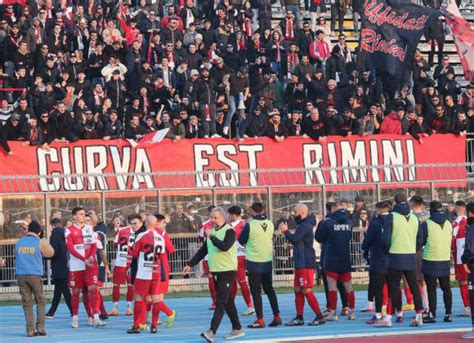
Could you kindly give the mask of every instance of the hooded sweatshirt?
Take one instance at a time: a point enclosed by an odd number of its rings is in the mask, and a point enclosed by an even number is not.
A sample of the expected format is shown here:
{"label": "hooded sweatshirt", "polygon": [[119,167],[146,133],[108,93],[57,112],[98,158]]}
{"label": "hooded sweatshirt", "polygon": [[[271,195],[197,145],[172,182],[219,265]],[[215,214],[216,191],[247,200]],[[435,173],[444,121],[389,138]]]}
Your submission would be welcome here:
{"label": "hooded sweatshirt", "polygon": [[[423,258],[422,273],[425,275],[439,277],[445,277],[450,275],[450,260],[452,229],[451,223],[447,219],[447,214],[443,211],[432,213],[429,219],[421,224],[421,230],[423,234],[423,244],[425,247]],[[429,253],[428,249],[438,251],[436,252],[444,251],[449,252],[445,260],[441,260],[433,259],[428,257]],[[430,237],[430,232],[432,232],[432,237]],[[431,226],[431,231],[430,231],[429,226]]]}
{"label": "hooded sweatshirt", "polygon": [[461,260],[463,264],[468,264],[469,266],[473,263],[471,261],[474,257],[474,217],[472,217],[467,219],[468,228],[466,230],[466,235],[464,252],[461,258]]}
{"label": "hooded sweatshirt", "polygon": [[325,271],[343,274],[351,271],[350,244],[352,237],[353,222],[350,219],[347,211],[343,209],[340,209],[331,214],[328,219],[320,223],[315,234],[315,239],[320,243],[324,243],[325,247],[324,251],[323,268]]}
{"label": "hooded sweatshirt", "polygon": [[313,237],[313,228],[316,224],[316,219],[314,215],[309,215],[305,218],[297,221],[297,227],[294,233],[287,231],[284,233],[285,237],[293,246],[293,256],[295,269],[316,269],[316,262],[315,251],[313,247],[314,238]]}
{"label": "hooded sweatshirt", "polygon": [[375,217],[371,220],[362,245],[362,250],[369,250],[370,266],[369,271],[373,273],[382,274],[386,274],[387,270],[386,268],[387,256],[383,248],[382,234],[383,230],[384,221],[388,215],[388,213],[384,214],[381,214]]}
{"label": "hooded sweatshirt", "polygon": [[409,205],[405,202],[395,205],[393,211],[385,218],[382,238],[384,250],[388,255],[387,264],[388,268],[403,271],[416,271],[416,252],[422,245],[422,232],[419,228],[419,223],[418,219],[415,215],[410,213]]}
{"label": "hooded sweatshirt", "polygon": [[396,112],[390,112],[390,114],[384,118],[381,125],[380,132],[382,134],[394,134],[401,135],[402,133],[402,124],[398,117],[398,116]]}

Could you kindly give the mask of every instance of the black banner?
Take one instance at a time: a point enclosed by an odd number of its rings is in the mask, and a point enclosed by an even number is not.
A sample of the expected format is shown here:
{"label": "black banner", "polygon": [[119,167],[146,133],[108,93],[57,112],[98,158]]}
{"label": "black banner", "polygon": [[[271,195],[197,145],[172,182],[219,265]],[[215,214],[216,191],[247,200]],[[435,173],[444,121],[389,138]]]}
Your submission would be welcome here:
{"label": "black banner", "polygon": [[439,12],[431,8],[415,5],[406,0],[365,0],[361,17],[362,23],[362,28],[359,49],[359,66],[371,69],[375,69],[378,73],[386,73],[395,77],[399,81],[403,79],[409,66],[413,59],[414,53],[421,37],[424,32],[429,26],[432,20],[436,18]]}

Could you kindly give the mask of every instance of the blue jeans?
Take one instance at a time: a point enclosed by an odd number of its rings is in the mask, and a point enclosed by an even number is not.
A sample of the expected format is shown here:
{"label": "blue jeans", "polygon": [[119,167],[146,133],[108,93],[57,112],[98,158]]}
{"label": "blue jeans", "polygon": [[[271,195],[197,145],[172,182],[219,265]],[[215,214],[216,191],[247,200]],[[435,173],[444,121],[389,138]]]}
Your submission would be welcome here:
{"label": "blue jeans", "polygon": [[[242,123],[245,119],[244,110],[242,109],[237,109],[238,104],[239,102],[239,98],[231,95],[229,97],[229,109],[226,115],[224,126],[226,126],[230,127],[234,115],[237,111],[238,115],[237,128],[239,128]],[[235,138],[240,138],[240,133],[238,129],[236,131],[237,133],[237,137]]]}

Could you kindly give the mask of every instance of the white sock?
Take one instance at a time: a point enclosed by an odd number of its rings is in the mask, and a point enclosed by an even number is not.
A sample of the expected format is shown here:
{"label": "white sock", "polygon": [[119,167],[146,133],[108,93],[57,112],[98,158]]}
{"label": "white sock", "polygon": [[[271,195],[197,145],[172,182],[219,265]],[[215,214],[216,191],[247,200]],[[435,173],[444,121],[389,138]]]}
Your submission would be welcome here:
{"label": "white sock", "polygon": [[385,318],[385,319],[390,320],[392,319],[392,315],[387,314]]}
{"label": "white sock", "polygon": [[127,302],[127,309],[131,309],[132,307],[132,302]]}
{"label": "white sock", "polygon": [[429,307],[429,303],[427,289],[426,284],[424,284],[422,288],[422,297],[423,307],[426,309],[430,308]]}
{"label": "white sock", "polygon": [[73,315],[72,318],[74,320],[78,320],[78,315]]}
{"label": "white sock", "polygon": [[418,321],[422,321],[422,314],[421,313],[417,313],[416,316],[416,320]]}
{"label": "white sock", "polygon": [[118,305],[119,303],[118,302],[114,302],[113,305],[113,309],[116,310],[118,309]]}
{"label": "white sock", "polygon": [[376,313],[376,315],[375,315],[377,320],[381,319],[382,318],[382,314],[380,313]]}
{"label": "white sock", "polygon": [[471,308],[469,307],[465,307],[465,311],[470,312],[471,310]]}
{"label": "white sock", "polygon": [[369,301],[368,303],[368,307],[369,309],[373,309],[374,308],[374,304],[373,301]]}
{"label": "white sock", "polygon": [[95,314],[93,315],[94,321],[99,320],[99,314]]}

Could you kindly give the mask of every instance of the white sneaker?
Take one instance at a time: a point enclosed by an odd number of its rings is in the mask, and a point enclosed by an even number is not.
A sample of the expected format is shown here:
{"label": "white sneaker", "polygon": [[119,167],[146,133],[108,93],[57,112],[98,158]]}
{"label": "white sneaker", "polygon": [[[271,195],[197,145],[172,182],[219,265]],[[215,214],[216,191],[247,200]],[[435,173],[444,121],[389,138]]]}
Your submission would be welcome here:
{"label": "white sneaker", "polygon": [[92,327],[94,325],[94,321],[93,317],[89,317],[88,320],[88,326]]}
{"label": "white sneaker", "polygon": [[217,135],[219,134],[215,134],[210,137],[212,138],[220,138],[223,136]]}
{"label": "white sneaker", "polygon": [[331,310],[325,319],[328,321],[336,321],[338,320],[338,316],[337,315],[336,310],[333,310],[332,312]]}
{"label": "white sneaker", "polygon": [[464,312],[459,313],[458,316],[461,317],[470,317],[471,315],[471,310],[466,308],[462,311]]}
{"label": "white sneaker", "polygon": [[224,339],[234,339],[245,336],[243,329],[239,329],[241,330],[232,330],[228,335],[224,336]]}
{"label": "white sneaker", "polygon": [[99,327],[103,327],[106,326],[106,322],[101,320],[102,319],[95,319],[93,322],[93,326],[97,328]]}
{"label": "white sneaker", "polygon": [[71,323],[71,327],[74,328],[79,328],[79,323],[78,318],[73,318]]}
{"label": "white sneaker", "polygon": [[355,320],[356,318],[355,311],[354,309],[350,309],[348,315],[348,320]]}
{"label": "white sneaker", "polygon": [[376,320],[376,321],[373,326],[379,328],[387,328],[392,327],[392,323],[391,319],[385,318],[384,319],[380,319]]}
{"label": "white sneaker", "polygon": [[461,339],[474,339],[474,328],[472,331],[468,332],[462,336],[461,335]]}
{"label": "white sneaker", "polygon": [[229,127],[228,126],[224,126],[223,129],[223,131],[224,135],[228,135],[229,131]]}

